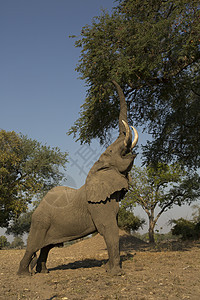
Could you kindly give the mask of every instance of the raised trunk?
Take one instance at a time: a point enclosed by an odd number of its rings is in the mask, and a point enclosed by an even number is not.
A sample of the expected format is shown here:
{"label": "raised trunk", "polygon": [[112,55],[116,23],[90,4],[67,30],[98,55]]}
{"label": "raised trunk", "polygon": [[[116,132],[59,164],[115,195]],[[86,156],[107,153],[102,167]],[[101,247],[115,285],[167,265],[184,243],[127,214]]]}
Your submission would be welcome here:
{"label": "raised trunk", "polygon": [[119,123],[119,133],[121,134],[126,132],[125,126],[124,125],[122,121],[123,119],[128,125],[127,112],[127,105],[123,91],[120,86],[117,82],[113,80],[112,82],[115,86],[117,90],[118,96],[119,94],[120,106]]}

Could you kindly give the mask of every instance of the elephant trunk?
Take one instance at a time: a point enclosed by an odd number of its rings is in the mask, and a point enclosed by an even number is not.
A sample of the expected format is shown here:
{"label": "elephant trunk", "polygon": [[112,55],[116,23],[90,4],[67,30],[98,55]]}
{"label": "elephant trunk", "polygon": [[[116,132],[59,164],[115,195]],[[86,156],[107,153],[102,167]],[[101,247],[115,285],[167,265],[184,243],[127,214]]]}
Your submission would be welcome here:
{"label": "elephant trunk", "polygon": [[[115,86],[117,90],[118,96],[119,94],[120,105],[119,124],[119,134],[126,134],[124,142],[124,143],[126,147],[128,143],[131,139],[132,141],[132,134],[130,130],[128,125],[127,110],[127,105],[123,91],[120,86],[117,82],[113,80],[112,82]],[[136,129],[132,126],[131,126],[134,132],[134,139],[132,143],[131,148],[132,149],[134,148],[138,141],[138,133]]]}
{"label": "elephant trunk", "polygon": [[[120,106],[119,123],[119,134],[124,134],[126,132],[126,128],[123,121],[122,123],[122,119],[123,120],[128,124],[127,113],[127,105],[124,94],[120,86],[117,82],[113,80],[112,82],[115,86],[117,90],[118,96],[119,94]],[[129,130],[130,134],[132,133]],[[131,136],[130,137],[131,139]]]}

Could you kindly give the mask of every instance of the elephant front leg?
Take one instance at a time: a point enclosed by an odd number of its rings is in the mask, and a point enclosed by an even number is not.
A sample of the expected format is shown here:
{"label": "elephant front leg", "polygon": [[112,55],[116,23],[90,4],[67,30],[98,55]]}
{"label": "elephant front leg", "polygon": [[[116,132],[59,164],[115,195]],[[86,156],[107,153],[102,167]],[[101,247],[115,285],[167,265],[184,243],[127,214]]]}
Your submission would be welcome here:
{"label": "elephant front leg", "polygon": [[108,226],[107,226],[101,230],[102,229],[99,230],[100,234],[102,234],[106,243],[107,248],[108,252],[109,261],[108,262],[108,267],[107,271],[111,273],[111,275],[122,275],[122,270],[120,266],[120,261],[119,242],[119,232],[117,224],[112,224],[112,227]]}
{"label": "elephant front leg", "polygon": [[113,275],[121,275],[122,271],[120,267],[120,263],[119,242],[119,231],[116,218],[118,211],[118,204],[114,199],[110,201],[107,201],[107,203],[94,203],[96,204],[91,203],[89,206],[89,210],[98,232],[103,236],[107,247],[109,260],[108,265],[108,271]]}

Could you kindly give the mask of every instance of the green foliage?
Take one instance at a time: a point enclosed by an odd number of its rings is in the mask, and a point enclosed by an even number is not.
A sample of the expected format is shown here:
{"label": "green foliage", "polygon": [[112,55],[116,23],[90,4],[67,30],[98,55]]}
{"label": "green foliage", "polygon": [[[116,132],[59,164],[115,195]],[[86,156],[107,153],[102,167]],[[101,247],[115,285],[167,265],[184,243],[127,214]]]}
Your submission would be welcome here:
{"label": "green foliage", "polygon": [[17,236],[16,236],[13,241],[10,245],[10,248],[20,248],[20,249],[24,247],[24,243],[22,238]]}
{"label": "green foliage", "polygon": [[177,219],[179,220],[174,220],[174,219],[170,221],[170,224],[175,224],[172,228],[171,232],[172,232],[173,235],[180,236],[183,240],[194,239],[199,239],[200,237],[200,207],[197,205],[193,205],[192,207],[194,211],[192,215],[192,220],[187,220],[183,218]]}
{"label": "green foliage", "polygon": [[0,249],[4,248],[5,247],[9,246],[9,242],[8,242],[6,237],[4,236],[0,236]]}
{"label": "green foliage", "polygon": [[193,211],[192,216],[192,220],[196,223],[200,223],[200,206],[196,204],[192,206]]}
{"label": "green foliage", "polygon": [[[136,204],[140,205],[144,210],[148,216],[149,222],[149,238],[150,242],[154,242],[154,229],[157,222],[161,215],[169,209],[175,204],[180,206],[185,203],[191,203],[199,197],[200,193],[200,178],[196,172],[192,176],[187,174],[179,165],[168,165],[159,163],[156,168],[149,166],[146,168],[133,167],[131,174],[132,179],[129,190],[125,198],[122,202],[126,206],[132,207]],[[160,208],[156,216],[155,214],[155,208]]]}
{"label": "green foliage", "polygon": [[63,177],[63,174],[60,168],[64,168],[67,161],[67,153],[63,153],[57,148],[51,148],[36,141],[37,140],[32,140],[21,134],[19,135],[14,132],[7,132],[1,129],[0,134],[0,227],[7,227],[9,220],[16,218],[21,213],[27,211],[27,206],[31,201],[34,196],[40,196],[54,186],[59,184]]}
{"label": "green foliage", "polygon": [[120,207],[118,215],[118,224],[119,228],[123,229],[124,230],[129,233],[132,231],[135,231],[139,229],[145,222],[145,221],[136,216],[130,211],[128,210],[124,207]]}
{"label": "green foliage", "polygon": [[149,166],[145,168],[142,168],[134,166],[131,172],[132,181],[131,182],[129,191],[125,199],[126,203],[132,204],[136,203],[140,205],[145,209],[149,211],[159,205],[164,211],[170,208],[174,204],[180,205],[184,202],[190,203],[195,200],[199,196],[200,190],[199,183],[200,185],[200,179],[197,173],[194,173],[193,176],[188,175],[180,166],[176,164],[172,165],[168,165],[159,163],[156,168]]}
{"label": "green foliage", "polygon": [[118,0],[119,5],[114,8],[111,15],[104,11],[98,17],[94,18],[92,24],[82,28],[81,37],[75,42],[75,46],[81,48],[81,54],[77,69],[82,79],[86,81],[88,87],[86,99],[81,109],[80,117],[68,132],[77,136],[79,141],[88,143],[94,138],[99,138],[101,143],[105,142],[113,128],[117,128],[119,112],[119,99],[112,83],[113,79],[120,85],[126,95],[129,112],[129,122],[144,126],[155,139],[144,148],[147,163],[161,159],[166,162],[173,160],[195,167],[200,166],[199,147],[198,141],[200,126],[199,112],[200,108],[199,70],[200,62],[200,40],[199,36],[200,28],[199,15],[200,9],[198,1],[188,0],[181,1],[177,0],[156,1],[142,0]]}
{"label": "green foliage", "polygon": [[200,236],[200,223],[195,223],[194,221],[190,221],[183,218],[181,218],[177,220],[172,220],[172,224],[173,222],[175,224],[171,231],[173,235],[180,236],[183,240],[194,239],[198,239]]}
{"label": "green foliage", "polygon": [[28,233],[30,229],[31,222],[31,218],[33,213],[33,211],[32,211],[21,214],[18,218],[15,218],[9,226],[6,231],[7,234],[13,234],[16,238],[17,236],[21,236],[25,233]]}

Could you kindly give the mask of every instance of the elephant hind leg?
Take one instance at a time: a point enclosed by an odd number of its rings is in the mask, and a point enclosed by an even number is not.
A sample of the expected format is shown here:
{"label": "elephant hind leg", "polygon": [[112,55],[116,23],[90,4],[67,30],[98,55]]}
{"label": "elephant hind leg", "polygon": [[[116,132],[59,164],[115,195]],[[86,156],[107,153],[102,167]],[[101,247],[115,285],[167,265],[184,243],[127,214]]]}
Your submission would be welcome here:
{"label": "elephant hind leg", "polygon": [[37,256],[35,252],[32,257],[32,259],[30,263],[30,265],[31,275],[33,272],[33,270],[37,263]]}
{"label": "elephant hind leg", "polygon": [[26,251],[23,258],[22,259],[20,263],[20,264],[17,274],[20,275],[27,275],[31,274],[29,272],[29,265],[31,262],[33,258],[35,252],[31,251],[27,251],[26,249]]}
{"label": "elephant hind leg", "polygon": [[53,245],[50,245],[43,247],[40,252],[40,255],[37,261],[36,271],[39,273],[47,273],[49,272],[46,266],[46,263],[49,251],[55,246]]}
{"label": "elephant hind leg", "polygon": [[46,230],[34,230],[32,227],[28,238],[26,251],[20,263],[20,265],[17,274],[20,275],[26,275],[30,274],[29,271],[29,266],[31,263],[32,259],[34,259],[35,253],[40,249],[43,242],[46,234]]}

